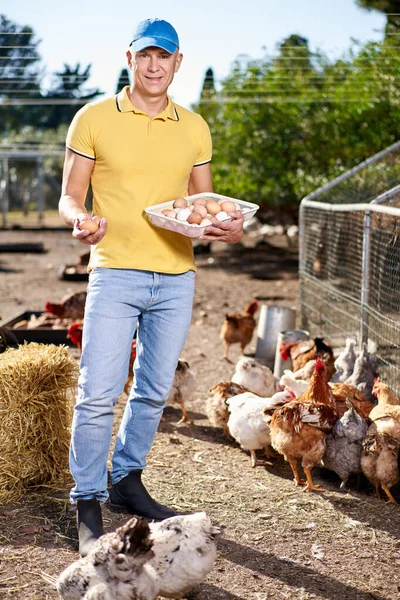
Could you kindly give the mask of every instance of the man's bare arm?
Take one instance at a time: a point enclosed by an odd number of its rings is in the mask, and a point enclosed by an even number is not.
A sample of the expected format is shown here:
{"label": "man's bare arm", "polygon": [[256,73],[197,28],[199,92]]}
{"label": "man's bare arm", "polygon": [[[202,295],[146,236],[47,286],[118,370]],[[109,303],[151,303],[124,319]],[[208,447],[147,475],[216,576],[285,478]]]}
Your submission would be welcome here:
{"label": "man's bare arm", "polygon": [[94,167],[94,161],[79,155],[67,149],[65,158],[63,175],[62,194],[59,203],[59,212],[66,224],[73,228],[73,237],[86,244],[90,245],[98,243],[106,233],[107,223],[105,219],[100,220],[98,232],[92,233],[80,228],[80,222],[93,218],[88,213],[85,207],[85,201],[87,192],[90,182],[91,175]]}

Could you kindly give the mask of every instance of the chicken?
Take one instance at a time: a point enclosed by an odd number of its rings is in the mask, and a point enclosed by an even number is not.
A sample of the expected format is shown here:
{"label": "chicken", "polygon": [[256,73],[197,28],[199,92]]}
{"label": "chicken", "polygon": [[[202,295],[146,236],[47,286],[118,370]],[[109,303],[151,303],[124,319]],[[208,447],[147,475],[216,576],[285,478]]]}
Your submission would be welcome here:
{"label": "chicken", "polygon": [[374,381],[377,376],[377,363],[376,354],[372,352],[368,352],[367,345],[364,344],[360,353],[355,362],[353,373],[346,381],[346,383],[353,385],[361,391],[367,399],[373,401],[374,399],[372,392]]}
{"label": "chicken", "polygon": [[11,330],[6,327],[2,326],[0,329],[0,353],[3,353],[7,348],[12,347],[17,347],[19,343],[17,339]]}
{"label": "chicken", "polygon": [[150,562],[158,577],[159,595],[168,598],[181,598],[193,587],[201,583],[212,569],[216,555],[216,547],[215,538],[220,532],[219,528],[213,526],[208,516],[203,511],[190,515],[173,517],[158,523],[151,523],[150,526],[154,555]]}
{"label": "chicken", "polygon": [[367,478],[375,487],[378,497],[380,497],[380,488],[381,486],[388,498],[388,503],[393,503],[397,504],[390,491],[391,487],[400,481],[398,461],[400,444],[400,440],[393,437],[385,433],[380,433],[376,431],[374,422],[368,430],[367,434],[362,443],[362,449],[361,464],[362,470]]}
{"label": "chicken", "polygon": [[67,331],[67,338],[71,340],[71,343],[78,347],[81,352],[82,348],[83,326],[82,322],[78,321],[80,322],[75,322],[70,325]]}
{"label": "chicken", "polygon": [[227,425],[229,414],[228,406],[226,402],[228,398],[241,394],[249,390],[243,386],[229,381],[224,381],[217,384],[210,389],[211,396],[207,399],[206,408],[207,417],[213,426],[222,428],[225,436],[231,439]]}
{"label": "chicken", "polygon": [[335,370],[334,363],[335,360],[332,347],[324,343],[323,338],[316,337],[312,340],[308,340],[299,342],[282,342],[279,349],[281,357],[284,361],[291,359],[293,373],[304,367],[309,361],[317,358],[318,357],[324,362],[326,369],[326,377],[329,382]]}
{"label": "chicken", "polygon": [[[283,387],[289,387],[294,392],[297,397],[303,394],[307,389],[309,385],[309,381],[302,379],[296,379],[295,374],[291,370],[285,369],[279,381],[280,385]],[[315,369],[315,362],[314,367]]]}
{"label": "chicken", "polygon": [[225,319],[220,332],[220,338],[224,341],[225,351],[223,358],[229,361],[228,356],[229,346],[234,343],[240,343],[242,355],[246,346],[251,342],[256,324],[254,315],[258,309],[259,305],[258,301],[255,298],[245,309],[242,313],[231,313],[225,315]]}
{"label": "chicken", "polygon": [[347,410],[347,402],[350,402],[355,409],[364,419],[368,419],[371,411],[374,406],[364,395],[359,389],[352,385],[341,383],[329,383],[335,401],[336,409],[341,418]]}
{"label": "chicken", "polygon": [[347,481],[351,474],[357,474],[361,472],[361,460],[362,442],[368,430],[368,426],[364,418],[363,419],[349,402],[348,408],[341,418],[336,421],[332,431],[326,436],[326,453],[321,462],[322,466],[338,474],[342,481],[340,488],[346,487]]}
{"label": "chicken", "polygon": [[372,431],[377,431],[378,433],[387,434],[399,440],[400,440],[400,400],[388,386],[377,379],[374,384],[372,392],[378,398],[378,405],[371,410],[369,417],[372,422]]}
{"label": "chicken", "polygon": [[[374,405],[369,401],[365,397],[355,386],[341,383],[333,383],[329,382],[329,387],[331,388],[336,407],[339,417],[343,416],[348,409],[348,402],[352,405],[359,414],[366,420]],[[295,379],[295,375],[289,370],[285,370],[280,379],[280,385],[288,387],[294,391],[297,396],[303,394],[309,385],[308,381]]]}
{"label": "chicken", "polygon": [[307,362],[301,369],[299,369],[293,373],[295,379],[300,379],[304,380],[309,381],[314,371],[315,367],[315,360],[317,359],[312,359]]}
{"label": "chicken", "polygon": [[[311,469],[320,462],[326,452],[326,436],[332,429],[338,417],[335,407],[332,392],[327,382],[325,366],[321,359],[317,359],[314,373],[304,394],[274,412],[270,424],[271,441],[273,448],[279,452],[291,466],[295,479],[296,485],[305,485],[305,491],[325,491],[318,485],[314,485],[311,474]],[[300,478],[297,462],[302,459],[302,465],[306,475],[307,483]]]}
{"label": "chicken", "polygon": [[237,363],[231,381],[243,386],[255,394],[265,397],[269,397],[281,389],[278,380],[267,366],[262,365],[252,358],[248,357],[242,357]]}
{"label": "chicken", "polygon": [[56,584],[57,590],[63,600],[140,600],[155,600],[159,591],[158,577],[150,562],[155,555],[153,548],[154,544],[151,534],[149,524],[144,520],[133,517],[125,524],[114,532],[105,534],[95,543],[87,556],[78,560],[65,569],[59,576]]}
{"label": "chicken", "polygon": [[76,320],[82,320],[84,316],[84,312],[86,300],[87,291],[82,291],[65,296],[60,303],[56,303],[46,302],[45,308],[46,312],[50,313],[59,317],[67,317]]}
{"label": "chicken", "polygon": [[195,374],[190,368],[189,364],[186,360],[179,359],[176,369],[172,387],[167,401],[167,405],[176,403],[179,404],[182,412],[182,416],[178,424],[185,423],[193,423],[187,413],[184,403],[191,400],[195,392],[197,383]]}
{"label": "chicken", "polygon": [[270,415],[269,413],[294,398],[294,393],[287,389],[287,391],[279,392],[268,398],[262,398],[250,392],[243,393],[226,400],[230,414],[227,425],[230,435],[240,444],[243,449],[250,451],[251,459],[251,467],[258,465],[255,450],[259,449],[263,449],[268,460],[272,455],[269,446],[271,442],[269,427]]}
{"label": "chicken", "polygon": [[148,524],[145,520],[134,517],[114,532],[108,533],[97,540],[86,557],[78,560],[62,572],[57,581],[57,590],[63,600],[155,600],[159,595],[170,598],[180,598],[194,586],[202,582],[213,566],[216,554],[215,538],[219,532],[205,513],[197,513],[192,515],[172,517],[161,522]]}
{"label": "chicken", "polygon": [[[134,362],[136,358],[136,339],[132,340],[130,356],[129,360],[128,373],[126,381],[124,385],[124,393],[129,394],[133,379],[134,374],[133,370]],[[135,331],[135,335],[136,337],[136,333]]]}
{"label": "chicken", "polygon": [[353,374],[356,358],[356,353],[355,348],[356,344],[356,340],[351,338],[347,338],[345,344],[344,350],[340,353],[336,359],[334,364],[335,368],[335,372],[330,380],[333,382],[344,382]]}

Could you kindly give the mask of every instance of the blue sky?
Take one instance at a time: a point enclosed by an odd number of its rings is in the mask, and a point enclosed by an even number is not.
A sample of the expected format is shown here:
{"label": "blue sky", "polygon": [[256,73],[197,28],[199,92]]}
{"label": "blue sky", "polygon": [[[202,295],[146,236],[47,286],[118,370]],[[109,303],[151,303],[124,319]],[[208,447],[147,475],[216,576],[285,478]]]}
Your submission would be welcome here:
{"label": "blue sky", "polygon": [[144,18],[156,17],[168,20],[177,28],[184,57],[182,66],[169,91],[174,101],[187,107],[198,100],[206,69],[212,66],[217,81],[229,74],[231,65],[237,56],[244,54],[256,59],[267,53],[274,53],[278,43],[293,32],[308,38],[312,50],[320,48],[333,58],[340,55],[350,47],[352,38],[362,42],[383,39],[385,16],[375,11],[368,12],[357,7],[354,0],[286,0],[281,3],[274,0],[172,0],[154,0],[150,2],[95,0],[73,0],[58,2],[51,0],[17,0],[5,9],[0,9],[8,18],[21,25],[31,25],[40,41],[39,52],[47,69],[52,72],[61,69],[64,62],[74,66],[78,61],[83,65],[92,64],[92,75],[89,84],[100,88],[108,94],[114,94],[119,73],[125,65],[125,53],[137,23]]}

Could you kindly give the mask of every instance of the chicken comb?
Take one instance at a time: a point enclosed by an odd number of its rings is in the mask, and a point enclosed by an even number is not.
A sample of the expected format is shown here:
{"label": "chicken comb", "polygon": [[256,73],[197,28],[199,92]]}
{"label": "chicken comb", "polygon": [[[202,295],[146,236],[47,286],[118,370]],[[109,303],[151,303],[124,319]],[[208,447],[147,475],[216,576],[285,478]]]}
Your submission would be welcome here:
{"label": "chicken comb", "polygon": [[317,358],[315,364],[315,371],[318,373],[324,372],[325,370],[325,365],[323,361],[318,357]]}
{"label": "chicken comb", "polygon": [[374,380],[374,384],[380,383],[380,379],[379,377],[375,377]]}

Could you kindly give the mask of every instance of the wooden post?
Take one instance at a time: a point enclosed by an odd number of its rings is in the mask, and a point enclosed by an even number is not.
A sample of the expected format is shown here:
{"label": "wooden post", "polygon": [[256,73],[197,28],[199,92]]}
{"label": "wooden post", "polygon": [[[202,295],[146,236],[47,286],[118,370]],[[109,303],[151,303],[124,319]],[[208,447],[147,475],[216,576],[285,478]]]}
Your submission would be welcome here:
{"label": "wooden post", "polygon": [[7,220],[9,208],[9,169],[8,158],[2,158],[2,171],[0,183],[1,195],[2,221],[3,228],[6,228],[7,224]]}

